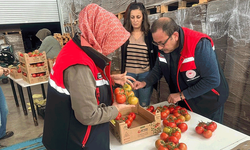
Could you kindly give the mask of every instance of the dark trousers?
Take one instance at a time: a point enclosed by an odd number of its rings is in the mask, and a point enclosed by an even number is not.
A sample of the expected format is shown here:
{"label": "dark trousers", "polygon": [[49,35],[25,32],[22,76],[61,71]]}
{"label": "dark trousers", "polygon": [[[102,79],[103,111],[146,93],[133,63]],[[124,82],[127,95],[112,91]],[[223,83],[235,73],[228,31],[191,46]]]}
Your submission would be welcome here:
{"label": "dark trousers", "polygon": [[224,105],[222,106],[215,112],[211,114],[208,118],[219,123],[223,124],[224,109]]}

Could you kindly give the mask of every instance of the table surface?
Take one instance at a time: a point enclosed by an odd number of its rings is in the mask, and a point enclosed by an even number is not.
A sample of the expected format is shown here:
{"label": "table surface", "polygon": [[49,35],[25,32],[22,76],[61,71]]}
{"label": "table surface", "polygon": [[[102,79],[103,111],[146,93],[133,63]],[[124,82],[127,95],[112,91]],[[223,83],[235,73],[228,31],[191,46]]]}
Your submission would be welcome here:
{"label": "table surface", "polygon": [[[195,128],[199,121],[209,122],[211,120],[207,118],[197,114],[189,111],[191,118],[190,120],[186,122],[188,126],[188,130],[185,132],[181,134],[181,138],[179,142],[185,143],[187,145],[188,149],[189,150],[229,150],[235,147],[239,144],[247,140],[250,140],[250,136],[247,135],[237,131],[224,125],[217,123],[217,128],[213,133],[212,137],[208,139],[204,138],[203,136],[198,134],[195,132]],[[160,133],[143,139],[122,145],[113,135],[110,131],[110,142],[111,142],[110,146],[111,150],[156,150],[155,145],[155,141],[160,138]],[[154,107],[161,106],[167,104],[167,102],[163,102],[153,105]],[[163,130],[163,126],[162,124],[162,128]]]}
{"label": "table surface", "polygon": [[38,82],[39,83],[30,84],[22,79],[23,78],[17,79],[16,79],[10,76],[10,75],[6,76],[11,79],[18,84],[23,87],[28,87],[42,84],[47,83],[48,83],[48,81]]}

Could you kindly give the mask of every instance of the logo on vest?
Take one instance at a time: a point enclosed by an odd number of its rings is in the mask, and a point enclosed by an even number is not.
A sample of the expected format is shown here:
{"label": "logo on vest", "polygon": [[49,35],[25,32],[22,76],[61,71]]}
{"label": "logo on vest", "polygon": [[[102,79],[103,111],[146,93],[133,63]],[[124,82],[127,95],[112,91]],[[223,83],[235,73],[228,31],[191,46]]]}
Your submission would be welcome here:
{"label": "logo on vest", "polygon": [[161,53],[159,56],[159,61],[162,62],[167,63],[167,62],[165,58]]}
{"label": "logo on vest", "polygon": [[98,73],[97,76],[98,79],[102,79],[102,77],[101,73]]}
{"label": "logo on vest", "polygon": [[190,70],[186,71],[186,75],[188,79],[189,78],[190,79],[195,77],[196,76],[196,72],[193,70]]}

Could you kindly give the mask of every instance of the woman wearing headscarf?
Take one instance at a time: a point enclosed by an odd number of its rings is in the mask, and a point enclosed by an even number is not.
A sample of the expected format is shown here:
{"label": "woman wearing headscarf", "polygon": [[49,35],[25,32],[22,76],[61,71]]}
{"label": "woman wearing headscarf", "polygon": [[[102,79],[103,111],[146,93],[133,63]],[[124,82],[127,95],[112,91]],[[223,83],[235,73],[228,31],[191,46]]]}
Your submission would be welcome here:
{"label": "woman wearing headscarf", "polygon": [[112,82],[123,84],[126,82],[125,74],[115,75],[117,76],[110,75],[110,61],[106,56],[118,49],[129,37],[129,33],[125,30],[117,17],[99,6],[95,4],[88,4],[79,14],[79,28],[82,34],[76,34],[74,38],[65,45],[59,54],[54,65],[49,81],[43,137],[43,143],[48,150],[53,150],[57,149],[64,150],[110,150],[109,133],[109,121],[115,119],[121,109],[135,106],[123,104],[118,104],[113,100]]}
{"label": "woman wearing headscarf", "polygon": [[51,58],[51,59],[57,56],[59,53],[61,49],[61,46],[59,42],[51,35],[51,31],[48,29],[45,28],[41,29],[37,32],[36,37],[39,38],[42,43],[39,49],[38,48],[39,52],[43,52],[44,51],[46,52],[46,56],[47,58]]}

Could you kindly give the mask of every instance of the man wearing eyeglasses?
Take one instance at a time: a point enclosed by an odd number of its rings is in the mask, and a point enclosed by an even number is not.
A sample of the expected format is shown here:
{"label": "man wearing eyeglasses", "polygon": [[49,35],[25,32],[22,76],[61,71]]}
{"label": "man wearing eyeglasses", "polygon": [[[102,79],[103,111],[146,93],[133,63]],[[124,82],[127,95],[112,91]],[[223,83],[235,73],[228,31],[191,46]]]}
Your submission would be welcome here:
{"label": "man wearing eyeglasses", "polygon": [[141,82],[138,81],[134,82],[135,89],[137,89],[153,85],[156,81],[157,82],[163,75],[169,86],[170,94],[166,100],[170,103],[177,104],[217,122],[222,123],[223,121],[223,114],[224,104],[228,97],[229,91],[226,80],[218,62],[216,54],[214,50],[214,45],[212,40],[208,35],[183,27],[178,26],[172,18],[162,17],[155,21],[152,25],[151,30],[154,42],[152,43],[158,46],[159,50],[158,58],[150,74]]}

